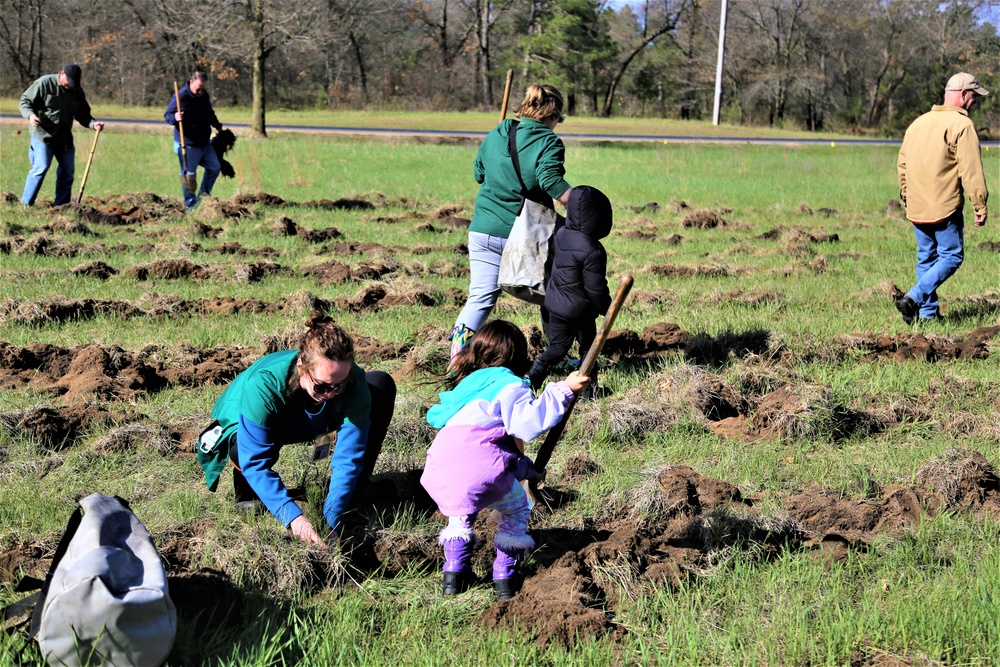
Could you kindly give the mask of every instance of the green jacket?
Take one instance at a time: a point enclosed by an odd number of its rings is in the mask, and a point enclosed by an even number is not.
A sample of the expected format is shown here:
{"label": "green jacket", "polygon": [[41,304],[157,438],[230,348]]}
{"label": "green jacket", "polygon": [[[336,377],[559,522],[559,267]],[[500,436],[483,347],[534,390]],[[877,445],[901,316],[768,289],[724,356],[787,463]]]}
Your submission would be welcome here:
{"label": "green jacket", "polygon": [[73,146],[72,133],[72,125],[74,119],[92,130],[95,122],[83,90],[79,87],[68,90],[63,89],[59,82],[59,74],[40,76],[21,96],[19,106],[22,116],[27,119],[33,113],[37,115],[41,121],[39,126],[30,128],[31,133],[48,144],[53,140],[62,140],[67,148]]}
{"label": "green jacket", "polygon": [[[474,178],[481,186],[475,202],[475,210],[469,231],[507,238],[520,207],[521,187],[512,163],[508,146],[510,129],[515,121],[509,119],[503,121],[486,136],[479,149],[474,164]],[[540,121],[522,117],[516,136],[521,175],[528,190],[540,189],[553,198],[561,196],[571,186],[564,178],[565,148],[560,138]]]}

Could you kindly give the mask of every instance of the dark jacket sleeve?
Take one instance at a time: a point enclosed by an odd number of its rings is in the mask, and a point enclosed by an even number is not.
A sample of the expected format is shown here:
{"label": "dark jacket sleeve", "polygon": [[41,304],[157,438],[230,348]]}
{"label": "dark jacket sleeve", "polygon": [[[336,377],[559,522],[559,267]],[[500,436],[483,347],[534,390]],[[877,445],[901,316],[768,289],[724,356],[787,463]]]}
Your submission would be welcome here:
{"label": "dark jacket sleeve", "polygon": [[79,123],[85,127],[91,128],[94,121],[91,112],[91,108],[86,98],[85,94],[80,90],[77,101],[78,107],[74,117]]}
{"label": "dark jacket sleeve", "polygon": [[176,96],[172,95],[164,114],[165,123],[175,126],[176,122],[174,117],[177,111],[177,101]]}
{"label": "dark jacket sleeve", "polygon": [[607,268],[607,254],[602,245],[598,244],[597,248],[587,256],[584,262],[583,273],[585,292],[595,307],[599,316],[605,314],[612,301],[606,276]]}

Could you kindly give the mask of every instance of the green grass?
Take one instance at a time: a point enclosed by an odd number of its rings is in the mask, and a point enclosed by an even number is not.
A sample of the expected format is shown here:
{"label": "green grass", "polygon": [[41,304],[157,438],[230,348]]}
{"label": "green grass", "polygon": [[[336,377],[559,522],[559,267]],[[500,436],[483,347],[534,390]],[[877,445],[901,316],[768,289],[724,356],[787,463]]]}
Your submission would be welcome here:
{"label": "green grass", "polygon": [[[763,516],[782,517],[783,498],[804,489],[823,488],[858,497],[878,487],[913,484],[918,468],[955,445],[977,450],[997,465],[998,382],[996,340],[989,359],[930,362],[869,359],[843,338],[866,333],[909,334],[887,295],[891,284],[909,288],[915,255],[910,224],[883,209],[896,195],[894,147],[713,145],[567,142],[568,181],[600,186],[615,205],[615,231],[607,240],[610,281],[627,271],[637,278],[632,297],[615,325],[637,331],[664,320],[716,339],[766,339],[765,349],[704,363],[700,370],[735,387],[750,387],[755,378],[823,388],[830,403],[817,407],[810,434],[792,439],[726,440],[708,431],[688,400],[665,400],[659,383],[688,361],[680,351],[636,367],[607,363],[601,377],[614,395],[578,409],[551,466],[556,480],[573,454],[591,458],[600,471],[571,482],[576,497],[538,527],[568,526],[626,516],[636,490],[658,465],[683,463],[708,476],[735,484]],[[182,616],[172,664],[598,664],[869,665],[895,656],[914,664],[990,665],[1000,660],[998,522],[993,514],[943,513],[837,560],[808,549],[780,549],[764,558],[759,543],[723,547],[678,587],[644,585],[621,563],[622,601],[609,613],[619,632],[562,647],[537,645],[529,630],[487,631],[476,620],[496,603],[485,586],[451,600],[438,593],[438,576],[415,567],[391,578],[377,574],[342,588],[314,590],[298,581],[311,556],[271,519],[239,516],[223,494],[208,494],[193,459],[153,448],[99,453],[95,446],[117,423],[93,427],[65,451],[49,452],[28,435],[0,428],[0,551],[33,540],[52,547],[78,497],[97,490],[126,496],[157,540],[197,524],[204,529],[191,566],[223,569],[246,595],[245,626],[212,634]],[[327,300],[355,297],[363,284],[320,285],[300,270],[324,262],[395,261],[404,269],[386,287],[416,286],[439,299],[437,307],[406,306],[335,315],[351,332],[423,350],[447,333],[459,309],[446,290],[465,291],[467,259],[453,250],[466,233],[429,220],[438,232],[418,229],[440,205],[457,205],[471,218],[476,188],[471,175],[476,142],[354,138],[275,133],[266,142],[241,139],[231,157],[238,178],[218,182],[218,198],[265,191],[293,202],[348,197],[388,202],[374,212],[258,207],[243,220],[222,219],[202,208],[193,219],[224,229],[218,239],[198,236],[190,219],[177,217],[124,227],[89,225],[97,236],[48,232],[68,243],[129,247],[112,253],[95,247],[72,258],[0,253],[0,340],[11,344],[116,345],[135,355],[152,343],[170,349],[240,346],[261,352],[267,336],[286,334],[305,321],[306,309],[225,317],[105,317],[28,325],[10,319],[11,305],[50,300],[96,298],[147,304],[157,295],[193,299],[229,296],[281,303],[308,293]],[[134,131],[109,126],[98,147],[87,196],[148,192],[176,199],[179,193],[169,131]],[[947,319],[919,331],[928,336],[963,336],[976,327],[997,324],[1000,282],[995,253],[976,246],[1000,238],[994,219],[985,228],[966,227],[966,262],[940,292]],[[408,430],[435,396],[426,374],[408,374],[404,357],[367,363],[396,373],[402,392],[379,472],[398,476],[422,465],[424,437]],[[262,259],[207,252],[228,241],[252,248],[271,246],[288,272],[252,284],[235,279],[138,281],[124,272],[154,259],[177,258],[228,269]],[[102,404],[170,427],[204,419],[222,388],[203,385]],[[313,230],[336,226],[351,243],[378,243],[388,248],[374,255],[342,255],[270,230],[281,215]],[[16,124],[0,124],[0,191],[21,193],[28,141]],[[838,435],[834,409],[874,410],[912,404],[916,415],[879,431]],[[278,467],[286,479],[311,481],[307,512],[318,520],[326,472],[308,461],[308,448],[288,448]],[[0,237],[34,238],[58,219],[46,210],[0,203]],[[372,125],[413,123],[413,115],[274,112],[270,121]],[[395,514],[370,518],[373,528],[433,536],[441,526],[425,512],[406,504]],[[668,411],[658,427],[619,435],[611,419],[630,402]],[[0,386],[0,413],[61,403],[59,397]],[[684,228],[677,202],[722,211],[726,226],[710,229]],[[441,114],[418,122],[487,129],[496,118],[483,114]],[[535,308],[504,298],[496,313],[526,327],[538,324]],[[71,275],[68,269],[97,258],[121,271],[106,281]],[[727,276],[665,277],[653,269],[664,266],[725,268]],[[982,153],[989,186],[1000,188],[1000,154],[994,149]],[[19,638],[1,637],[0,662],[12,662]],[[624,124],[626,131],[676,133],[647,121]],[[91,135],[77,131],[78,177]],[[809,242],[804,234],[837,233],[837,242]],[[0,604],[18,597],[4,583]],[[570,118],[565,132],[593,121]],[[715,530],[725,531],[725,515],[713,516]],[[654,240],[633,238],[637,230],[655,234]],[[52,197],[52,174],[40,197]],[[101,113],[154,111],[96,108]],[[246,118],[223,109],[224,121]]]}
{"label": "green grass", "polygon": [[[448,130],[486,133],[498,121],[499,113],[472,112],[422,112],[378,110],[292,110],[279,108],[266,110],[268,127],[288,125],[407,129]],[[577,134],[603,134],[681,136],[796,138],[846,138],[847,135],[832,133],[813,133],[797,130],[722,124],[714,126],[708,121],[685,121],[670,119],[640,118],[603,118],[580,116],[568,118],[559,128],[563,132]],[[93,115],[97,118],[162,121],[167,99],[162,107],[140,107],[98,103],[92,105]],[[216,112],[223,124],[249,124],[252,118],[250,109],[245,107],[223,107],[216,101]],[[17,99],[0,99],[0,113],[17,113]],[[509,116],[514,117],[512,107]]]}

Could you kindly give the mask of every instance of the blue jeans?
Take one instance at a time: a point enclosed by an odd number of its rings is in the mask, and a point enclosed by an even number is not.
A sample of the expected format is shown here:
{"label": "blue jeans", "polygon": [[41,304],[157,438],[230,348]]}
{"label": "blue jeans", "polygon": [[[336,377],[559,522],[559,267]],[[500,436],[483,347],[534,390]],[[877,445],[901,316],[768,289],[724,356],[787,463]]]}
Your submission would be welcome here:
{"label": "blue jeans", "polygon": [[[199,197],[203,194],[211,194],[213,186],[221,172],[221,165],[213,146],[210,143],[202,147],[186,146],[187,164],[187,173],[195,174],[198,166],[203,167],[204,171],[202,182],[197,195],[182,186],[185,208],[191,210],[198,202]],[[178,158],[182,175],[185,167],[184,160],[179,141],[174,141],[174,151]]]}
{"label": "blue jeans", "polygon": [[916,285],[907,293],[920,306],[919,318],[933,318],[939,315],[939,304],[936,290],[958,270],[964,260],[964,221],[961,208],[945,220],[937,223],[913,225],[917,244]]}
{"label": "blue jeans", "polygon": [[30,137],[29,160],[31,167],[27,175],[25,186],[21,201],[25,205],[33,205],[53,159],[57,161],[57,170],[54,205],[58,206],[70,203],[73,182],[75,174],[75,147],[69,142],[54,141],[52,145],[47,144],[32,133]]}
{"label": "blue jeans", "polygon": [[498,282],[500,259],[508,239],[470,231],[468,244],[470,267],[470,282],[468,299],[456,322],[456,326],[463,325],[475,332],[487,320],[501,293]]}

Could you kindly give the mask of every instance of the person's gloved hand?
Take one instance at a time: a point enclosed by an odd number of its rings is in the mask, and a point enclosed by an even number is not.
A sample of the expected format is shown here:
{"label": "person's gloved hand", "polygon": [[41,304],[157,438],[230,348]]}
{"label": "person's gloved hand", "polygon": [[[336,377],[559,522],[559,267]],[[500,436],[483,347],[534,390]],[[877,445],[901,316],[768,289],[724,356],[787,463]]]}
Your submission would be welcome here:
{"label": "person's gloved hand", "polygon": [[532,460],[526,456],[522,456],[517,461],[517,466],[515,470],[515,477],[520,481],[528,480],[529,482],[542,480],[544,475],[535,469]]}

